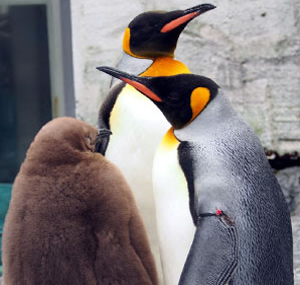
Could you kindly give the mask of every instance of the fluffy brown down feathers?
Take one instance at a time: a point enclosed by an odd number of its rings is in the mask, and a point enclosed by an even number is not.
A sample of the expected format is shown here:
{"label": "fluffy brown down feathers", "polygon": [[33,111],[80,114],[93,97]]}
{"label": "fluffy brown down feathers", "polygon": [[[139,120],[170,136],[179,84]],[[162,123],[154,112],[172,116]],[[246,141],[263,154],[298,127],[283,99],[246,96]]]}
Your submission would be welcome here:
{"label": "fluffy brown down feathers", "polygon": [[129,187],[120,171],[100,154],[93,152],[97,130],[88,124],[72,118],[58,118],[45,125],[36,136],[27,153],[26,158],[14,183],[11,202],[5,222],[3,240],[3,265],[5,285],[39,285],[58,284],[67,285],[142,284],[158,284],[156,271],[145,230]]}

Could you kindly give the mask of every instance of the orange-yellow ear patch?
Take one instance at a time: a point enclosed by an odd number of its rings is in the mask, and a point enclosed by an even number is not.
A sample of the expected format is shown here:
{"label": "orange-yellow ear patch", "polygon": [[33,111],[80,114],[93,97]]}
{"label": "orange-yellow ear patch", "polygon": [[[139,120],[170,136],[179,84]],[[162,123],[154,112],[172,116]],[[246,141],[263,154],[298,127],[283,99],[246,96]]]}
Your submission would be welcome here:
{"label": "orange-yellow ear patch", "polygon": [[130,48],[130,29],[131,28],[127,27],[124,34],[123,41],[123,50],[128,54],[132,56],[134,56],[131,51]]}
{"label": "orange-yellow ear patch", "polygon": [[204,108],[208,102],[210,97],[210,93],[209,89],[203,87],[199,87],[195,89],[194,89],[191,95],[190,101],[190,105],[192,110],[192,117],[191,121],[197,117],[198,115]]}
{"label": "orange-yellow ear patch", "polygon": [[129,55],[133,57],[139,58],[143,58],[141,57],[140,57],[132,53],[130,47],[130,42],[131,34],[130,29],[131,28],[127,27],[124,34],[123,41],[123,48],[124,52],[125,52]]}

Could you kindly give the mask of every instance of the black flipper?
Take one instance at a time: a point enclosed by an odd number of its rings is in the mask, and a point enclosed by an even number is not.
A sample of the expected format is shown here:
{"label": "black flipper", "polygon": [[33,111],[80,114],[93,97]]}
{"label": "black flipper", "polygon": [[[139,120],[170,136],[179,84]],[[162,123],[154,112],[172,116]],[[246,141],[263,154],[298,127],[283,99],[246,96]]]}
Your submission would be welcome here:
{"label": "black flipper", "polygon": [[237,254],[237,237],[236,230],[234,225],[225,214],[218,216],[213,214],[205,217],[199,218],[196,231],[193,242],[182,273],[180,278],[179,285],[223,285],[228,284],[237,266],[237,262],[238,258]]}
{"label": "black flipper", "polygon": [[99,133],[96,139],[96,140],[95,152],[102,153],[100,154],[105,155],[106,150],[108,145],[110,136],[112,133],[109,129],[105,129],[101,128],[103,129],[99,129]]}
{"label": "black flipper", "polygon": [[99,111],[98,120],[99,134],[97,138],[95,151],[100,153],[104,156],[109,143],[109,138],[112,133],[110,130],[110,125],[109,121],[111,112],[116,101],[118,96],[125,85],[125,82],[120,82],[112,88],[101,106]]}

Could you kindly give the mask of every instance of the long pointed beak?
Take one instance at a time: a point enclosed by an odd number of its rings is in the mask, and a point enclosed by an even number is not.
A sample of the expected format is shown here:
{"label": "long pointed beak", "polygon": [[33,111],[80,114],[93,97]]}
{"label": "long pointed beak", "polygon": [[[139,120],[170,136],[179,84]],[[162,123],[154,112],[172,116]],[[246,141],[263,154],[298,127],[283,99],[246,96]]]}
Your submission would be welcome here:
{"label": "long pointed beak", "polygon": [[201,4],[185,10],[183,11],[183,15],[182,15],[175,19],[171,21],[162,27],[161,31],[162,33],[166,33],[173,30],[179,26],[186,23],[190,21],[201,14],[202,14],[217,7],[211,4]]}
{"label": "long pointed beak", "polygon": [[198,13],[197,16],[202,14],[208,11],[216,8],[217,7],[211,4],[200,4],[202,5],[198,5],[188,9],[184,10],[184,15],[190,14],[196,12]]}
{"label": "long pointed beak", "polygon": [[139,81],[139,77],[135,76],[119,70],[115,68],[104,66],[100,66],[100,67],[95,68],[114,77],[124,81],[123,79],[129,79],[137,82]]}
{"label": "long pointed beak", "polygon": [[160,98],[152,91],[146,86],[148,81],[150,80],[145,77],[141,78],[124,72],[114,68],[103,66],[95,68],[97,69],[121,80],[129,84],[142,93],[151,99],[155,101],[160,102],[163,100]]}

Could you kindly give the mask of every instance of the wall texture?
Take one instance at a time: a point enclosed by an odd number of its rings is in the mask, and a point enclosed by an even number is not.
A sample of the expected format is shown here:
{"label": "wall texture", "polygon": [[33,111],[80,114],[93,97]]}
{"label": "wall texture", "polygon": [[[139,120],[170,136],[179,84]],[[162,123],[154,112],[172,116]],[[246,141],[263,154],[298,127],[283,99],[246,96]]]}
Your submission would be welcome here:
{"label": "wall texture", "polygon": [[[260,138],[264,147],[276,150],[280,153],[295,151],[300,151],[300,0],[253,0],[249,1],[227,0],[213,0],[208,2],[216,5],[217,9],[206,13],[190,23],[179,39],[175,57],[186,63],[193,73],[201,74],[212,78],[225,90],[235,107],[254,129]],[[75,92],[77,117],[96,125],[98,108],[109,89],[110,77],[95,70],[96,66],[105,65],[116,66],[122,55],[122,43],[123,33],[129,22],[139,13],[150,10],[164,10],[185,9],[202,3],[195,0],[133,0],[129,1],[119,0],[71,0]],[[277,177],[283,186],[287,199],[294,208],[293,224],[295,247],[295,266],[296,280],[300,281],[300,208],[295,207],[300,203],[300,167],[278,172]]]}

